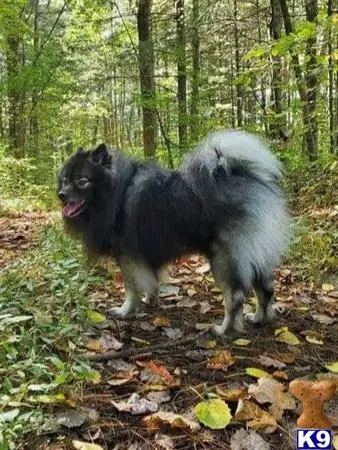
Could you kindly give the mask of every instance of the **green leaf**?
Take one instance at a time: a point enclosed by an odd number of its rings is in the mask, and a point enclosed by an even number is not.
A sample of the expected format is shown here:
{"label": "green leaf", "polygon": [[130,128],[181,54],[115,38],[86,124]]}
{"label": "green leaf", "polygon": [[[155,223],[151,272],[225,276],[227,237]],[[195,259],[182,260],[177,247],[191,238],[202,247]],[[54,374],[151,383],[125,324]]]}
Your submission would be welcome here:
{"label": "green leaf", "polygon": [[270,375],[269,373],[261,369],[257,368],[246,368],[245,370],[246,374],[247,374],[255,378],[261,378],[267,376],[269,377]]}
{"label": "green leaf", "polygon": [[225,402],[218,398],[204,401],[196,405],[195,409],[195,413],[197,418],[201,423],[209,428],[214,429],[222,429],[226,427],[230,422],[232,417],[230,410],[228,406]]}
{"label": "green leaf", "polygon": [[5,422],[9,422],[14,420],[19,414],[20,410],[17,408],[15,409],[0,413],[0,423]]}
{"label": "green leaf", "polygon": [[338,373],[338,361],[334,361],[336,362],[333,362],[329,364],[325,365],[325,366],[329,371],[334,373]]}
{"label": "green leaf", "polygon": [[254,58],[258,58],[266,54],[267,53],[267,49],[264,47],[257,47],[255,48],[254,48],[248,52],[247,52],[243,58],[245,60],[249,60]]}
{"label": "green leaf", "polygon": [[280,328],[275,330],[276,341],[286,343],[286,344],[296,346],[294,345],[299,345],[300,343],[299,339],[291,332],[289,331],[288,327],[282,327]]}
{"label": "green leaf", "polygon": [[41,403],[48,404],[63,403],[65,400],[65,396],[62,392],[54,395],[41,395],[29,397],[28,400],[33,403]]}
{"label": "green leaf", "polygon": [[87,314],[88,318],[94,323],[101,323],[105,321],[106,319],[104,315],[96,311],[92,310],[89,310]]}
{"label": "green leaf", "polygon": [[234,344],[238,346],[246,346],[250,344],[251,342],[252,341],[247,339],[241,338],[234,340],[233,343]]}

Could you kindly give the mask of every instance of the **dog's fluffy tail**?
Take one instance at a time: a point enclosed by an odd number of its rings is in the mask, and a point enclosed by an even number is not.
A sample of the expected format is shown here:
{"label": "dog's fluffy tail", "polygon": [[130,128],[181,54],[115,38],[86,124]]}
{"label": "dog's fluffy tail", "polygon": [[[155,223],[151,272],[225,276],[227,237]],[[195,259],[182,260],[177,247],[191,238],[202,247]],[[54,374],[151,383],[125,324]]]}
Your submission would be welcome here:
{"label": "dog's fluffy tail", "polygon": [[188,155],[180,169],[185,177],[194,185],[199,182],[207,182],[213,179],[213,175],[218,168],[223,167],[230,175],[232,170],[239,169],[244,173],[250,174],[257,179],[264,183],[274,183],[281,177],[281,164],[273,155],[264,141],[257,137],[248,133],[241,131],[229,131],[221,131],[210,134],[199,146],[196,151]]}
{"label": "dog's fluffy tail", "polygon": [[226,248],[238,270],[244,285],[248,286],[256,273],[264,277],[278,265],[289,240],[289,220],[279,180],[281,176],[281,165],[263,141],[253,135],[240,131],[224,131],[214,133],[208,136],[195,152],[189,154],[180,169],[181,174],[203,205],[203,214],[216,224],[216,240]]}

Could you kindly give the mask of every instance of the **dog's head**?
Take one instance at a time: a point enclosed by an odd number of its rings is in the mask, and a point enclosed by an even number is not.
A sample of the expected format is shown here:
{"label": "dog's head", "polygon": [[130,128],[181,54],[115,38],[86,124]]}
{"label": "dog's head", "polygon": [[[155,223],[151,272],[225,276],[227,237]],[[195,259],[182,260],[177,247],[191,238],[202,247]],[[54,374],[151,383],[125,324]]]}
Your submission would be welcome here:
{"label": "dog's head", "polygon": [[71,219],[79,216],[89,209],[93,203],[97,186],[102,183],[102,181],[107,175],[107,170],[111,169],[112,156],[105,144],[100,144],[97,148],[91,151],[86,151],[81,148],[64,164],[58,176],[58,196],[63,205],[63,214],[66,219]]}

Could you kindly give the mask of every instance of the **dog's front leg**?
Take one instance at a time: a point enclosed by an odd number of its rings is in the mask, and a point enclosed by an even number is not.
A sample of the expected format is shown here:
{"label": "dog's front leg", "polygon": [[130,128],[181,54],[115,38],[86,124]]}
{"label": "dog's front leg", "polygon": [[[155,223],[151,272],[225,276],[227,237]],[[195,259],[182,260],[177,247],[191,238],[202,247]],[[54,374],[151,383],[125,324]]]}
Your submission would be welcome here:
{"label": "dog's front leg", "polygon": [[119,307],[115,307],[111,308],[108,312],[113,316],[120,318],[123,318],[133,313],[137,310],[137,307],[139,302],[139,298],[135,289],[131,288],[126,283],[125,285],[126,297],[124,303]]}

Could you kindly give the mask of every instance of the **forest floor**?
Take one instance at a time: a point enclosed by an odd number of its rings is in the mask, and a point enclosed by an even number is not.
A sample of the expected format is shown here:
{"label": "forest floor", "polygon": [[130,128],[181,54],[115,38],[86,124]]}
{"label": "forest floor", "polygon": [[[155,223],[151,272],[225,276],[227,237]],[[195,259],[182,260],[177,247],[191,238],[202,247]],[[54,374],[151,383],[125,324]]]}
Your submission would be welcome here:
{"label": "forest floor", "polygon": [[[15,213],[0,217],[1,314],[0,319],[0,339],[3,351],[0,355],[0,372],[3,392],[0,398],[0,449],[54,450],[147,449],[225,449],[241,450],[294,449],[296,423],[301,408],[288,391],[288,383],[297,378],[320,380],[330,378],[338,384],[337,364],[338,356],[338,296],[337,273],[332,269],[316,284],[304,279],[304,268],[295,257],[277,270],[275,279],[277,318],[272,325],[259,328],[246,324],[246,332],[238,339],[215,338],[207,331],[208,324],[222,321],[222,295],[214,286],[208,263],[198,255],[185,258],[170,266],[161,290],[160,306],[156,312],[142,311],[133,319],[115,321],[106,316],[106,310],[121,303],[124,294],[122,277],[115,267],[107,263],[93,268],[86,266],[78,246],[64,235],[59,219],[48,213]],[[302,202],[302,215],[320,222],[319,229],[334,230],[338,214],[337,206],[329,194],[329,201],[306,210],[307,201]],[[334,432],[338,436],[338,395],[325,404],[327,415],[332,419]],[[246,302],[245,311],[252,312],[255,302],[253,295]],[[230,408],[219,410],[219,398]]]}

